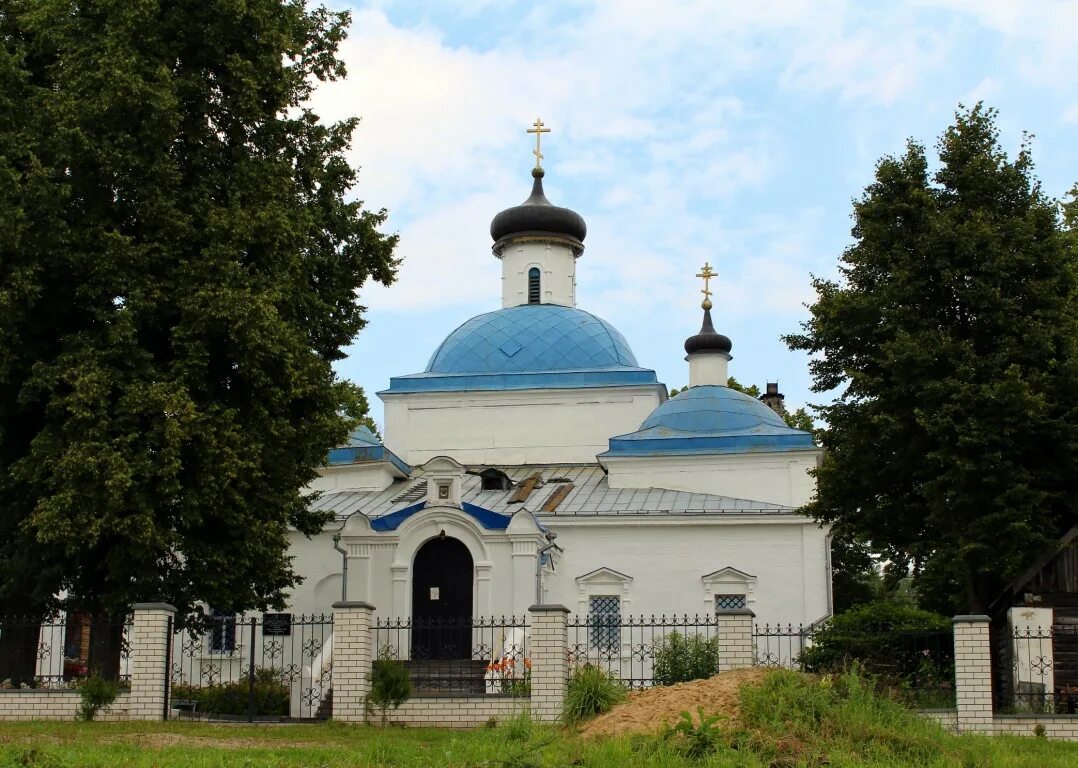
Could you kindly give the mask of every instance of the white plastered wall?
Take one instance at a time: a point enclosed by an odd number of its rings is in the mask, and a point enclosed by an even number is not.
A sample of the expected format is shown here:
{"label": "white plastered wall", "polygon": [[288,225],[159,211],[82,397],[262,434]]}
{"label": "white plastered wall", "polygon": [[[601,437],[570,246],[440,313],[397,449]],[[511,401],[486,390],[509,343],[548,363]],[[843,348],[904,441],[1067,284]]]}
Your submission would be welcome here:
{"label": "white plastered wall", "polygon": [[307,486],[306,490],[328,492],[348,490],[382,490],[392,485],[395,476],[404,476],[388,462],[379,462],[331,466],[319,468],[319,475]]}
{"label": "white plastered wall", "polygon": [[528,273],[533,265],[541,269],[540,283],[541,294],[540,303],[555,304],[571,307],[575,306],[575,257],[570,247],[561,244],[538,242],[514,242],[503,249],[500,256],[502,263],[502,308],[528,304]]}
{"label": "white plastered wall", "polygon": [[608,471],[608,483],[611,488],[660,488],[713,494],[796,507],[809,503],[815,491],[815,482],[809,471],[816,467],[822,449],[796,451],[650,457],[607,457],[602,460]]}
{"label": "white plastered wall", "polygon": [[[544,601],[564,604],[577,614],[585,610],[591,594],[619,594],[627,615],[713,614],[714,595],[744,592],[760,623],[811,623],[829,612],[827,531],[806,518],[788,515],[725,515],[696,519],[676,516],[629,519],[576,517],[543,519],[543,524],[558,534],[557,543],[564,550],[556,555],[554,572],[544,574]],[[519,615],[534,603],[535,556],[544,539],[528,515],[516,515],[508,531],[488,531],[458,509],[436,508],[416,514],[394,532],[371,532],[356,515],[341,541],[349,553],[349,599],[372,602],[380,616],[408,617],[411,607],[411,564],[418,546],[443,531],[464,541],[475,559],[474,616]],[[290,609],[298,613],[325,613],[339,597],[341,556],[332,549],[331,531],[308,540],[294,533],[291,553],[306,580],[291,594]]]}
{"label": "white plastered wall", "polygon": [[465,464],[591,463],[597,454],[607,450],[609,436],[635,431],[646,417],[665,399],[662,384],[631,387],[605,387],[566,389],[380,394],[385,403],[386,446],[404,461],[415,467],[438,455],[447,455]]}

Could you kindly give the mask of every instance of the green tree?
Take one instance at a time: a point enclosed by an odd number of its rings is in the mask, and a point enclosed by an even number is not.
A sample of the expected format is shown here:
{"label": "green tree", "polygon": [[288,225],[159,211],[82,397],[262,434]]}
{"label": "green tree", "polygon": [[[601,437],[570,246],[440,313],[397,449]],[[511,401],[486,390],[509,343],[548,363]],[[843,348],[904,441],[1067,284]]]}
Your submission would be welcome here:
{"label": "green tree", "polygon": [[347,198],[357,175],[344,156],[357,120],[325,125],[307,106],[315,85],[345,75],[336,51],[348,24],[348,14],[306,8],[301,0],[248,0],[243,3],[9,0],[0,9],[0,613],[43,613],[63,589],[67,605],[102,615],[124,610],[135,600],[164,599],[189,615],[200,600],[224,610],[281,607],[284,593],[299,580],[286,553],[289,526],[310,536],[327,521],[302,492],[331,447],[339,445],[368,409],[362,391],[336,377],[331,367],[364,324],[355,291],[369,279],[388,285],[395,278],[394,238],[379,232],[386,216]]}
{"label": "green tree", "polygon": [[1035,181],[1028,140],[1012,162],[999,146],[994,111],[980,106],[960,110],[938,143],[940,167],[932,174],[924,147],[911,140],[902,156],[881,159],[874,180],[854,206],[854,242],[841,257],[841,281],[813,279],[818,295],[802,333],[785,337],[789,347],[813,353],[814,391],[842,390],[821,412],[827,424],[825,461],[817,472],[818,494],[809,511],[820,520],[840,523],[848,532],[869,541],[897,574],[933,572],[968,611],[982,612],[1004,582],[1014,576],[1075,518],[1078,429],[1078,324],[1073,207],[1068,225]]}

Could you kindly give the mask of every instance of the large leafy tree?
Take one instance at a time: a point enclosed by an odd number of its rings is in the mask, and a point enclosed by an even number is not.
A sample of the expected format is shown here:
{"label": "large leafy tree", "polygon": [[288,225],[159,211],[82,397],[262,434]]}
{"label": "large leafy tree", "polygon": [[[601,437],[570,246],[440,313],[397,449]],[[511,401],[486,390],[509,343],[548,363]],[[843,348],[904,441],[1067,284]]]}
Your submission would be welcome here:
{"label": "large leafy tree", "polygon": [[813,280],[818,296],[802,332],[785,338],[791,348],[811,351],[815,392],[841,391],[821,412],[827,423],[825,460],[818,472],[818,495],[809,511],[820,519],[836,523],[849,535],[866,539],[901,574],[911,568],[939,595],[933,606],[983,611],[999,589],[1076,518],[1078,464],[1078,292],[1078,248],[1056,203],[1045,196],[1034,178],[1028,141],[1012,162],[1000,147],[993,109],[961,109],[938,143],[939,165],[933,173],[923,146],[911,141],[903,155],[880,160],[873,182],[854,206],[854,240],[841,259],[841,280]]}
{"label": "large leafy tree", "polygon": [[393,282],[395,239],[378,231],[386,216],[347,198],[357,174],[344,158],[356,121],[326,125],[306,106],[316,84],[345,74],[336,52],[349,18],[293,0],[200,1],[110,0],[4,0],[0,7],[0,614],[45,612],[65,593],[67,607],[102,615],[123,610],[134,601],[164,599],[190,614],[199,600],[226,610],[278,606],[297,578],[286,551],[289,526],[309,535],[321,529],[326,517],[310,511],[302,489],[367,408],[361,391],[336,378],[332,365],[364,324],[354,293],[366,281]]}

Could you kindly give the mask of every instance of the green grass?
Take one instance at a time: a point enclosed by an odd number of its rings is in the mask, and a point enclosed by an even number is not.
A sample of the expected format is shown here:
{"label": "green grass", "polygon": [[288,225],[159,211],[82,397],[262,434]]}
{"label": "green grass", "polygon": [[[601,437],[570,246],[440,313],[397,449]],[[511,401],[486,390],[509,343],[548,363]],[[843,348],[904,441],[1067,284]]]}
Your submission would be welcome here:
{"label": "green grass", "polygon": [[799,766],[925,766],[929,768],[1063,768],[1078,765],[1078,745],[1030,738],[955,736],[892,701],[874,695],[869,684],[854,675],[819,679],[779,670],[769,675],[762,686],[742,690],[742,724],[718,729],[710,755],[696,760],[685,755],[688,738],[684,732],[667,737],[635,737],[597,741],[585,740],[568,730],[537,726],[524,719],[472,731],[399,728],[380,729],[328,723],[275,726],[191,723],[0,723],[0,766],[74,767],[205,768],[225,766],[330,768],[376,766],[527,768],[593,766],[597,768],[729,766],[780,768]]}

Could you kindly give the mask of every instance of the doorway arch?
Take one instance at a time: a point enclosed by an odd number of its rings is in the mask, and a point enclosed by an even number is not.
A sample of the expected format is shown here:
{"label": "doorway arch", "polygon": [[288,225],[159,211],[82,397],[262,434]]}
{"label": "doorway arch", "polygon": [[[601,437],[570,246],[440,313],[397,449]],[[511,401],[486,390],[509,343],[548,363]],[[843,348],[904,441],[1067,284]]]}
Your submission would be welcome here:
{"label": "doorway arch", "polygon": [[474,562],[468,547],[460,540],[443,534],[424,543],[416,552],[412,568],[412,625],[411,650],[413,659],[471,659],[472,614],[474,595]]}

